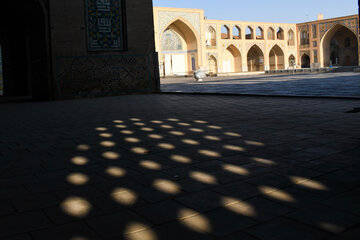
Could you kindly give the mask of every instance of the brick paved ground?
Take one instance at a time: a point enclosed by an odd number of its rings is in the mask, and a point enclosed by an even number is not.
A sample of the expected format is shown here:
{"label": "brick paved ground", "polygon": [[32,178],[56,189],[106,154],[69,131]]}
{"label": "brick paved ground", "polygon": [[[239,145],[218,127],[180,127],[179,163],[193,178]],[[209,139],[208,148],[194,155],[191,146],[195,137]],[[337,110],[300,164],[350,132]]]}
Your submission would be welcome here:
{"label": "brick paved ground", "polygon": [[359,105],[360,101],[346,100],[275,98],[257,97],[173,95],[158,94],[43,103],[0,104],[0,239],[13,240],[44,239],[79,240],[102,239],[150,240],[203,239],[240,240],[270,239],[281,240],[359,239],[360,231],[360,113],[344,113]]}
{"label": "brick paved ground", "polygon": [[334,73],[312,74],[277,75],[260,75],[229,77],[206,78],[205,82],[198,83],[192,78],[166,78],[161,80],[161,89],[165,92],[199,92],[206,93],[210,92],[223,93],[255,94],[256,95],[286,95],[309,96],[337,96],[360,97],[360,73],[345,73]]}

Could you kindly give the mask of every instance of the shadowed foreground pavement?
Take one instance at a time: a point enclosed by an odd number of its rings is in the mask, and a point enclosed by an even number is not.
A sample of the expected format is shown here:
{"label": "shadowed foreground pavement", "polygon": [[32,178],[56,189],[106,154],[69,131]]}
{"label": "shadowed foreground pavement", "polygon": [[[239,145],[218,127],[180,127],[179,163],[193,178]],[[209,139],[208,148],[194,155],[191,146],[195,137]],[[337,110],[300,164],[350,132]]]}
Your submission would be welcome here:
{"label": "shadowed foreground pavement", "polygon": [[147,240],[208,239],[237,240],[271,239],[282,240],[358,239],[360,232],[360,113],[344,113],[358,106],[360,102],[352,100],[248,97],[223,96],[167,95],[151,95],[129,96],[72,101],[40,103],[0,104],[0,239],[25,240],[51,239],[74,240],[107,239]]}

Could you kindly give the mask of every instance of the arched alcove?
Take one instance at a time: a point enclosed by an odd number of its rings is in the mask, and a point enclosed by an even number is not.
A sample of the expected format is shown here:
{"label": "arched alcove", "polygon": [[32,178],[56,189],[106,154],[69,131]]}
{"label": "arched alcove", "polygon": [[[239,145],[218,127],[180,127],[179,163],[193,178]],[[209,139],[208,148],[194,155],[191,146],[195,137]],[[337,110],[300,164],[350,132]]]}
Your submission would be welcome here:
{"label": "arched alcove", "polygon": [[291,54],[288,59],[289,63],[290,68],[291,67],[295,67],[296,63],[296,59],[294,55],[292,54]]}
{"label": "arched alcove", "polygon": [[233,45],[230,45],[226,50],[224,53],[223,58],[223,72],[240,72],[242,71],[241,58],[241,54],[239,50]]}
{"label": "arched alcove", "polygon": [[303,54],[301,58],[301,68],[310,68],[310,56],[307,54]]}
{"label": "arched alcove", "polygon": [[241,39],[241,31],[240,27],[236,26],[234,26],[233,29],[233,39],[234,39],[238,40],[236,39]]}
{"label": "arched alcove", "polygon": [[261,27],[257,27],[256,30],[256,39],[259,40],[263,40],[264,38],[264,32],[262,28]]}
{"label": "arched alcove", "polygon": [[256,45],[255,45],[249,49],[247,56],[248,71],[250,72],[263,71],[264,71],[264,55],[261,49]]}
{"label": "arched alcove", "polygon": [[210,75],[214,75],[218,73],[218,68],[217,59],[212,55],[210,55],[208,59],[209,71]]}
{"label": "arched alcove", "polygon": [[181,19],[177,19],[170,24],[168,26],[163,32],[161,38],[161,43],[162,47],[161,52],[164,64],[164,75],[187,75],[195,71],[198,67],[198,40],[195,33],[192,29],[186,22]]}
{"label": "arched alcove", "polygon": [[216,32],[214,28],[210,26],[210,28],[209,26],[206,32],[206,46],[209,47],[215,47],[216,45]]}
{"label": "arched alcove", "polygon": [[270,40],[275,40],[275,32],[273,28],[271,27],[269,27],[268,30],[268,34],[267,39]]}
{"label": "arched alcove", "polygon": [[245,32],[245,38],[249,40],[254,39],[254,30],[251,28],[253,27],[247,26]]}
{"label": "arched alcove", "polygon": [[[49,100],[52,96],[51,68],[49,34],[48,14],[45,8],[40,1],[34,0],[21,0],[17,1],[1,1],[0,6],[0,42],[2,46],[3,96],[30,96],[34,99],[39,100]],[[9,12],[16,14],[16,21],[13,17],[9,22]]]}
{"label": "arched alcove", "polygon": [[325,68],[331,65],[336,66],[358,66],[358,40],[355,35],[353,31],[342,25],[338,24],[334,26],[326,33],[321,41],[321,53],[322,63]]}
{"label": "arched alcove", "polygon": [[230,39],[230,30],[228,26],[224,25],[221,27],[221,39]]}
{"label": "arched alcove", "polygon": [[281,48],[277,45],[276,45],[270,50],[269,57],[270,70],[277,70],[284,69],[284,53]]}
{"label": "arched alcove", "polygon": [[295,35],[293,31],[293,30],[290,29],[288,32],[288,46],[295,46]]}

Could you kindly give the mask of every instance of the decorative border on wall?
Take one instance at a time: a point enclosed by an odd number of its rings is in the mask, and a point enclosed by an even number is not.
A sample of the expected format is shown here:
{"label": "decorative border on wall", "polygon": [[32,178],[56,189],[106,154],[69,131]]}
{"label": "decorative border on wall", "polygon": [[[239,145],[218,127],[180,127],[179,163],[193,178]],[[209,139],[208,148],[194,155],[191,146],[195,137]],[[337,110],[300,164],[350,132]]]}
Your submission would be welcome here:
{"label": "decorative border on wall", "polygon": [[181,12],[173,11],[165,11],[159,10],[157,11],[158,15],[158,29],[159,39],[161,36],[162,32],[166,26],[172,22],[174,20],[179,17],[184,19],[191,24],[195,29],[196,30],[199,37],[200,39],[201,33],[200,13]]}
{"label": "decorative border on wall", "polygon": [[87,38],[88,51],[112,51],[116,50],[121,51],[125,50],[124,35],[124,4],[123,0],[85,0],[86,12]]}
{"label": "decorative border on wall", "polygon": [[268,46],[267,50],[268,49],[270,52],[275,45],[276,45],[280,47],[283,52],[285,52],[284,48],[285,50],[285,44],[283,43],[269,43]]}
{"label": "decorative border on wall", "polygon": [[150,55],[111,55],[109,56],[69,56],[56,58],[56,74],[57,92],[59,97],[64,98],[99,96],[117,95],[122,93],[139,92],[151,92],[152,86],[150,59]]}
{"label": "decorative border on wall", "polygon": [[355,33],[357,37],[359,34],[358,19],[356,18],[350,18],[352,19],[348,19],[333,21],[322,23],[319,24],[320,32],[320,39],[322,39],[329,29],[330,30],[334,25],[338,24],[343,25],[347,27]]}

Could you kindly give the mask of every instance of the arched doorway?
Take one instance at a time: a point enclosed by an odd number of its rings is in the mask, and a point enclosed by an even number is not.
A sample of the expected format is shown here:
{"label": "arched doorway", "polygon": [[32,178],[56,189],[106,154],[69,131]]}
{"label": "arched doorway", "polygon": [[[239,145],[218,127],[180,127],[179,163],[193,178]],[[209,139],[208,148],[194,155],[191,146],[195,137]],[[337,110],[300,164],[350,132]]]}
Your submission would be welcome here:
{"label": "arched doorway", "polygon": [[264,71],[264,56],[262,50],[256,45],[252,46],[248,52],[247,57],[248,70],[249,72]]}
{"label": "arched doorway", "polygon": [[178,19],[170,24],[163,32],[161,39],[161,51],[163,60],[164,68],[163,75],[189,75],[198,68],[198,42],[195,34],[193,30],[182,20]]}
{"label": "arched doorway", "polygon": [[301,68],[310,68],[310,56],[306,54],[303,54],[301,58]]}
{"label": "arched doorway", "polygon": [[216,75],[218,72],[218,67],[216,58],[212,55],[211,56],[210,55],[208,59],[209,69],[209,74],[212,75]]}
{"label": "arched doorway", "polygon": [[294,68],[296,64],[296,60],[294,56],[294,55],[291,54],[289,57],[288,62],[289,60],[289,67],[293,67]]}
{"label": "arched doorway", "polygon": [[214,28],[210,26],[206,32],[206,46],[209,47],[216,47],[216,32]]}
{"label": "arched doorway", "polygon": [[[49,28],[47,11],[40,1],[34,0],[21,0],[17,1],[2,1],[0,4],[0,41],[2,49],[3,94],[5,96],[11,97],[14,96],[30,96],[34,99],[39,100],[48,100],[52,98],[51,67],[49,36]],[[14,19],[14,16],[8,16],[16,12],[16,22],[8,19]]]}
{"label": "arched doorway", "polygon": [[230,45],[225,51],[223,55],[223,72],[228,72],[226,73],[233,72],[240,72],[242,71],[241,58],[241,54],[239,50],[233,45]]}
{"label": "arched doorway", "polygon": [[353,32],[348,28],[342,25],[338,24],[334,26],[326,33],[321,42],[321,51],[322,62],[324,67],[333,66],[358,66],[358,40]]}
{"label": "arched doorway", "polygon": [[277,70],[284,69],[284,54],[281,48],[277,45],[276,45],[270,50],[269,57],[270,70]]}

